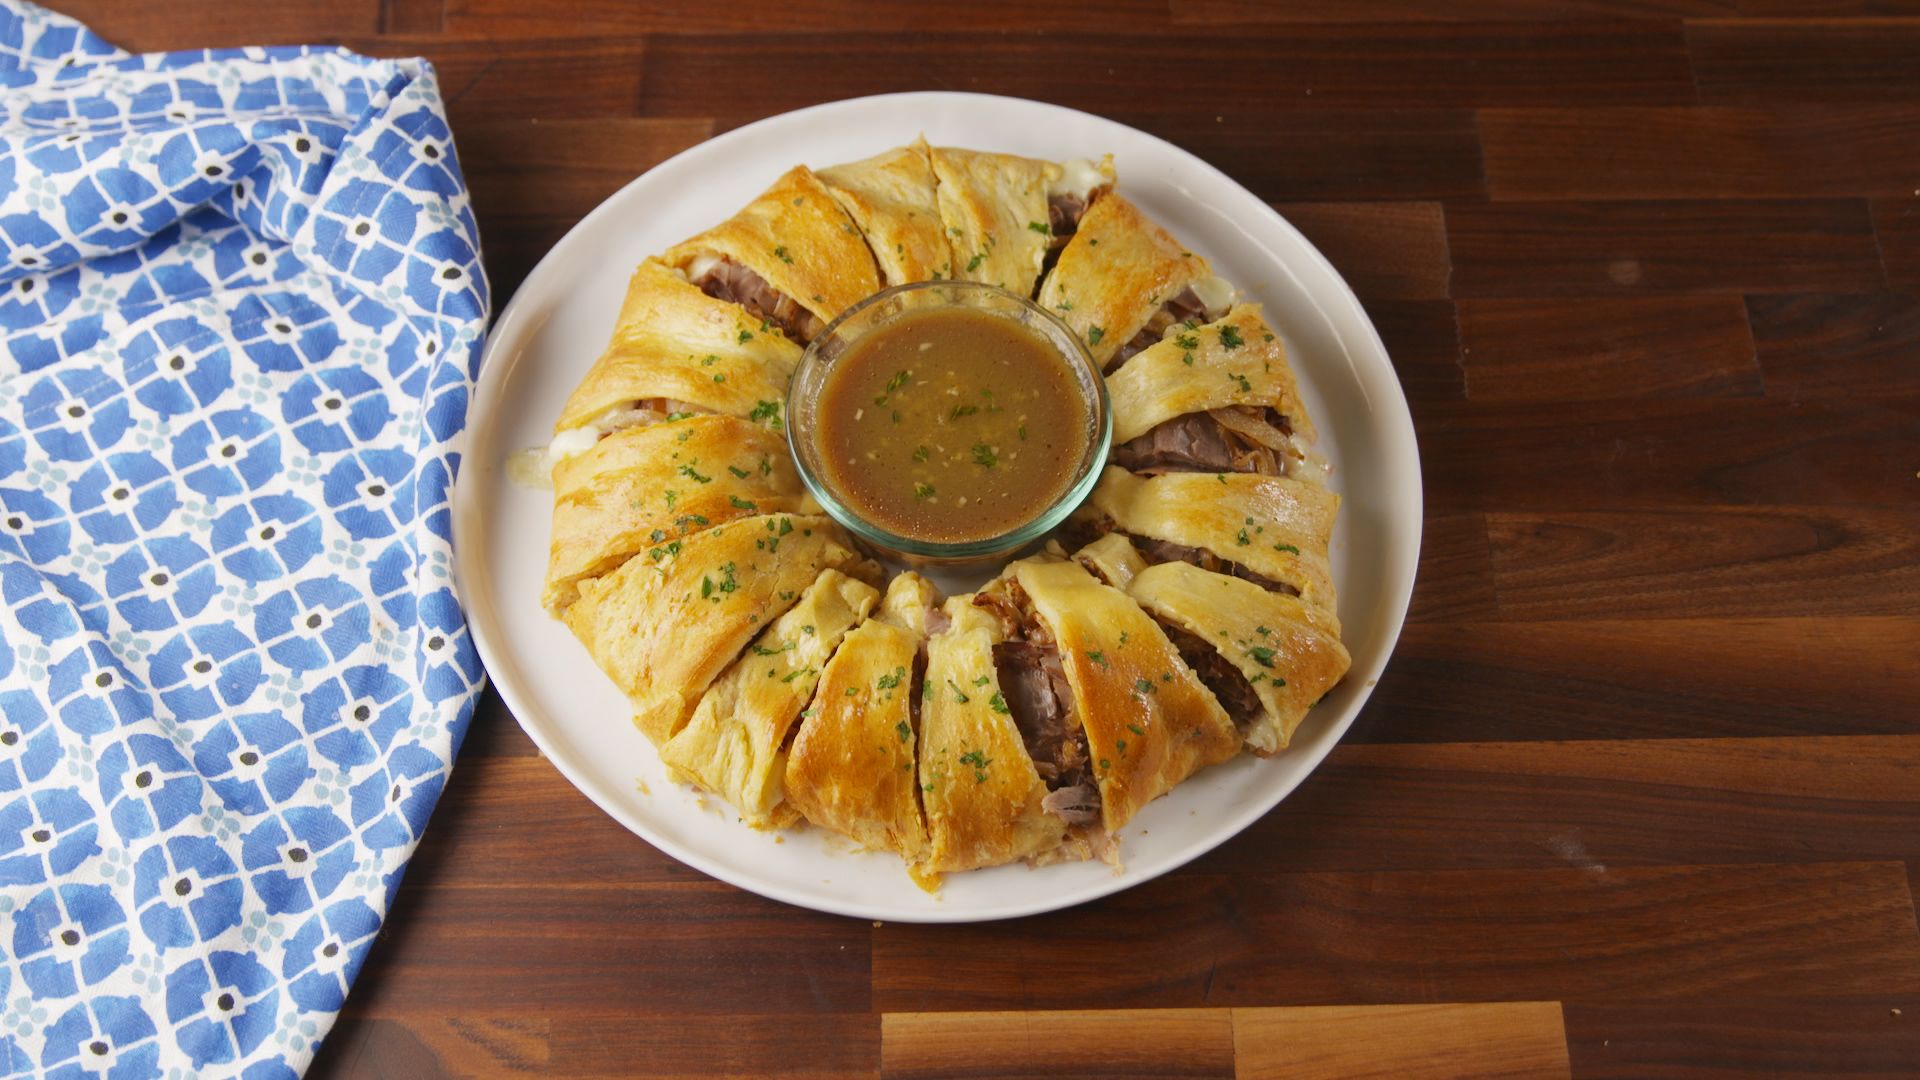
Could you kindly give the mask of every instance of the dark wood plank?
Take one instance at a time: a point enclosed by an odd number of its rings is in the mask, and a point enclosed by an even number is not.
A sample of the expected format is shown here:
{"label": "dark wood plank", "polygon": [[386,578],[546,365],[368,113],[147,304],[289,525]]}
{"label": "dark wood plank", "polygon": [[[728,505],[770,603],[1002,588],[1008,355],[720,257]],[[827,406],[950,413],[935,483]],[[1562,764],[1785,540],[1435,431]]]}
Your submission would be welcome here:
{"label": "dark wood plank", "polygon": [[1492,618],[1497,611],[1497,600],[1493,590],[1491,556],[1484,515],[1476,513],[1434,514],[1430,511],[1423,524],[1419,565],[1408,615],[1408,623]]}
{"label": "dark wood plank", "polygon": [[120,48],[135,53],[260,45],[322,43],[335,36],[369,34],[381,29],[382,0],[346,0],[318,5],[307,0],[251,0],[240,10],[229,0],[178,0],[144,12],[122,0],[60,0],[49,6],[84,23]]}
{"label": "dark wood plank", "polygon": [[1232,1010],[1239,1077],[1284,1077],[1302,1080],[1348,1080],[1353,1077],[1393,1077],[1399,1080],[1458,1080],[1468,1078],[1528,1077],[1543,1080],[1568,1076],[1568,1054],[1559,1006],[1557,1002],[1501,1002],[1493,1003],[1361,1006],[1302,1006],[1287,1008],[1239,1008]]}
{"label": "dark wood plank", "polygon": [[379,31],[384,34],[437,34],[443,30],[446,0],[381,0]]}
{"label": "dark wood plank", "polygon": [[640,38],[559,39],[511,41],[471,41],[419,34],[389,34],[371,37],[341,35],[338,43],[367,55],[389,57],[423,56],[433,63],[457,143],[475,121],[504,119],[575,119],[632,116],[639,112],[644,48]]}
{"label": "dark wood plank", "polygon": [[[1920,438],[1920,399],[1905,397],[1865,403],[1824,399],[1717,398],[1567,403],[1549,409],[1521,404],[1455,406],[1432,401],[1414,414],[1420,438],[1427,506],[1435,514],[1502,507],[1518,511],[1592,507],[1692,507],[1720,505],[1882,504],[1912,506],[1917,496],[1912,463],[1886,451],[1891,442]],[[1701,519],[1700,526],[1732,523]]]}
{"label": "dark wood plank", "polygon": [[[444,1014],[604,1010],[611,1000],[653,1017],[710,1014],[790,1016],[797,1014],[870,1011],[869,926],[862,922],[795,909],[706,879],[687,883],[601,886],[574,882],[559,868],[553,884],[522,886],[436,879],[413,866],[382,936],[353,992],[357,1008],[375,1016],[397,1010],[406,1002],[431,1003]],[[645,987],[644,998],[632,997],[633,987]]]}
{"label": "dark wood plank", "polygon": [[1451,271],[1445,216],[1438,202],[1403,203],[1287,203],[1275,208],[1326,256],[1363,301],[1444,299],[1448,296]]}
{"label": "dark wood plank", "polygon": [[1454,268],[1454,297],[1606,295],[1661,292],[1873,291],[1883,280],[1866,202],[1849,200],[1718,200],[1714,201],[1488,203],[1450,205],[1446,218]]}
{"label": "dark wood plank", "polygon": [[1165,138],[1220,168],[1259,197],[1271,201],[1422,200],[1444,198],[1475,198],[1484,195],[1479,139],[1474,114],[1467,110],[1421,109],[1389,110],[1328,109],[1272,111],[1255,102],[1220,102],[1203,112],[1114,113],[1112,118]]}
{"label": "dark wood plank", "polygon": [[1175,22],[1223,25],[1326,21],[1383,21],[1392,22],[1467,19],[1538,20],[1782,15],[1786,16],[1920,14],[1920,4],[1912,0],[1649,0],[1495,0],[1468,5],[1438,4],[1425,0],[1312,0],[1302,3],[1273,4],[1255,0],[1171,0]]}
{"label": "dark wood plank", "polygon": [[1554,993],[1594,1000],[1642,1001],[1736,995],[1782,999],[1811,995],[1920,993],[1920,942],[1902,863],[1759,866],[1262,874],[1228,877],[1179,872],[1102,901],[1056,915],[963,927],[890,924],[873,932],[874,1004],[886,1010],[1044,1008],[1063,1001],[1099,1008],[1540,999]]}
{"label": "dark wood plank", "polygon": [[[961,33],[665,35],[649,39],[645,102],[648,115],[719,116],[763,115],[844,97],[933,87],[1035,97],[1102,113],[1139,109],[1143,89],[1150,85],[1154,108],[1207,116],[1225,113],[1225,102],[1258,102],[1263,110],[1350,108],[1461,108],[1502,104],[1689,104],[1696,99],[1683,41],[1675,24],[1622,22],[1595,24],[1465,24],[1311,25],[1223,35],[1198,29],[1135,35],[1079,32],[1068,45],[1046,35]],[[1124,72],[1207,73],[1207,78],[1127,76]],[[859,64],[822,64],[827,52],[860,56]]]}
{"label": "dark wood plank", "polygon": [[1489,109],[1479,113],[1488,191],[1495,199],[1603,199],[1833,196],[1911,193],[1920,175],[1920,112],[1909,105],[1566,109]]}
{"label": "dark wood plank", "polygon": [[1742,300],[1731,296],[1652,296],[1577,300],[1502,299],[1461,301],[1457,307],[1469,397],[1475,401],[1548,403],[1575,400],[1757,395],[1762,384]]}
{"label": "dark wood plank", "polygon": [[1920,733],[1920,666],[1908,661],[1920,652],[1920,620],[1898,617],[1762,617],[1751,618],[1587,618],[1558,622],[1410,622],[1366,709],[1344,740],[1350,742],[1561,740]]}
{"label": "dark wood plank", "polygon": [[1698,83],[1700,99],[1704,104],[1799,103],[1842,101],[1872,103],[1920,101],[1920,18],[1847,20],[1701,21],[1686,24],[1686,37]]}
{"label": "dark wood plank", "polygon": [[651,1080],[709,1080],[777,1076],[808,1080],[848,1080],[879,1077],[879,1018],[868,1013],[810,1012],[805,1016],[727,1014],[681,1017],[663,1023],[644,993],[614,996],[592,1009],[548,1008],[536,1002],[522,1011],[468,1010],[452,1013],[421,1002],[421,1007],[373,1016],[357,1010],[341,1018],[307,1075],[314,1078],[348,1076],[413,1080],[437,1076],[464,1077],[516,1075],[564,1076],[576,1080],[617,1080],[643,1074]]}
{"label": "dark wood plank", "polygon": [[1466,398],[1466,371],[1463,367],[1457,315],[1453,304],[1445,300],[1404,300],[1376,299],[1365,302],[1366,311],[1381,337],[1403,388],[1414,408],[1427,401],[1460,401]]}
{"label": "dark wood plank", "polygon": [[1876,295],[1791,295],[1750,297],[1746,304],[1768,394],[1795,400],[1817,396],[1872,398],[1910,393],[1920,385],[1920,294],[1880,294]]}
{"label": "dark wood plank", "polygon": [[1871,509],[1848,507],[1773,507],[1708,510],[1696,508],[1633,512],[1577,511],[1548,514],[1494,513],[1487,516],[1496,592],[1503,617],[1520,620],[1602,618],[1838,616],[1912,614],[1915,590],[1920,588],[1920,509]]}
{"label": "dark wood plank", "polygon": [[460,750],[462,762],[470,758],[537,756],[539,751],[504,704],[496,688],[490,683],[482,694]]}
{"label": "dark wood plank", "polygon": [[707,139],[712,125],[706,120],[629,118],[543,120],[508,118],[474,120],[460,127],[456,140],[478,217],[490,223],[513,218],[580,219],[629,182],[666,159]]}
{"label": "dark wood plank", "polygon": [[1169,1010],[1001,1012],[887,1013],[882,1019],[882,1076],[888,1080],[989,1080],[1017,1076],[1074,1076],[1098,1062],[1099,1076],[1117,1078],[1219,1078],[1229,1080],[1236,1075],[1235,1022],[1227,1009],[1173,1009]]}
{"label": "dark wood plank", "polygon": [[1688,1003],[1567,1002],[1563,1011],[1575,1077],[1635,1076],[1656,1080],[1739,1080],[1762,1076],[1784,1080],[1829,1080],[1833,1078],[1901,1080],[1912,1077],[1920,1055],[1920,997],[1906,993],[1856,1001],[1805,1000],[1787,1004],[1772,1001],[1723,999]]}
{"label": "dark wood plank", "polygon": [[660,0],[568,0],[563,4],[530,4],[513,0],[447,0],[447,32],[465,36],[511,39],[530,34],[596,35],[606,33],[856,33],[882,31],[997,30],[1017,25],[1023,32],[1044,31],[1078,34],[1093,29],[1151,29],[1170,25],[1167,0],[1120,0],[1094,8],[1085,4],[1033,5],[1011,0],[985,0],[970,4],[927,5],[890,3],[880,0],[796,0],[772,11],[756,5],[691,4]]}
{"label": "dark wood plank", "polygon": [[1875,200],[1872,207],[1872,217],[1887,281],[1897,288],[1920,289],[1920,186],[1916,186],[1913,198]]}
{"label": "dark wood plank", "polygon": [[1561,741],[1410,746],[1341,746],[1311,779],[1267,816],[1193,865],[1194,874],[1239,876],[1265,864],[1265,854],[1284,850],[1294,871],[1580,869],[1601,877],[1630,867],[1906,859],[1920,846],[1920,735],[1891,736]]}

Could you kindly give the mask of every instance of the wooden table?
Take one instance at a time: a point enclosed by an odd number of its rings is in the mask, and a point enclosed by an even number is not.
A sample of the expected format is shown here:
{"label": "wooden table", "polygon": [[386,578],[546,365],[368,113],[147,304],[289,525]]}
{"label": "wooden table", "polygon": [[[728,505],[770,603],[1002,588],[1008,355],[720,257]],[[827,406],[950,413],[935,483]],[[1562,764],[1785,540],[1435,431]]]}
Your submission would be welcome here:
{"label": "wooden table", "polygon": [[447,794],[314,1075],[1004,1076],[1865,1075],[1920,1075],[1920,944],[1914,902],[1920,811],[1920,24],[1916,0],[1827,0],[1820,19],[1775,19],[1787,0],[1500,0],[1484,24],[1447,21],[1463,6],[1438,0],[1113,0],[1067,9],[1022,2],[741,5],[512,0],[177,1],[164,5],[86,0],[66,7],[129,49],[325,40],[438,65],[500,303],[569,225],[636,173],[717,131],[804,104],[883,91],[946,87],[1038,97],[1116,117],[1193,149],[1278,206],[1347,275],[1381,329],[1411,399],[1425,461],[1428,515],[1419,587],[1399,652],[1344,744],[1294,796],[1240,837],[1177,873],[1079,910],[971,928],[880,925],[795,910],[711,881],[657,853],[599,812],[542,760],[495,698],[483,705]]}

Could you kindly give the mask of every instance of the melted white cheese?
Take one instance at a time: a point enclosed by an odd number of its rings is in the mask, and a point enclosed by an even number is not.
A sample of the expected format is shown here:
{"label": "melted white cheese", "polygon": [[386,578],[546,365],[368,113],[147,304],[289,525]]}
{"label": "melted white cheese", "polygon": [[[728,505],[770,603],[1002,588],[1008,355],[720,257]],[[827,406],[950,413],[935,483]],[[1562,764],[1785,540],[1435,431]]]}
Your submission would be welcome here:
{"label": "melted white cheese", "polygon": [[1194,282],[1189,286],[1206,311],[1209,320],[1217,319],[1225,315],[1233,305],[1237,292],[1233,285],[1216,274]]}
{"label": "melted white cheese", "polygon": [[701,280],[716,266],[722,261],[722,257],[716,254],[708,252],[704,252],[694,257],[688,264],[685,271],[685,277],[690,281],[697,282]]}
{"label": "melted white cheese", "polygon": [[1113,184],[1113,178],[1101,169],[1099,164],[1089,159],[1081,158],[1061,162],[1061,176],[1049,185],[1048,196],[1069,195],[1088,202],[1095,189]]}

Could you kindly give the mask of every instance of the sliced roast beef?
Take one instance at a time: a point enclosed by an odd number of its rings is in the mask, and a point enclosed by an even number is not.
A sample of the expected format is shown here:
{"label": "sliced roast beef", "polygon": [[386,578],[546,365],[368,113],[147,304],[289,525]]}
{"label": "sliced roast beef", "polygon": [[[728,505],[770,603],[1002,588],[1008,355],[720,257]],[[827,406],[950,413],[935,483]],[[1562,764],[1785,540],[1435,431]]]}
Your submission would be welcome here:
{"label": "sliced roast beef", "polygon": [[1280,475],[1284,467],[1280,454],[1223,423],[1214,413],[1195,413],[1165,421],[1144,434],[1113,449],[1109,462],[1146,476],[1172,472],[1232,472]]}
{"label": "sliced roast beef", "polygon": [[1240,578],[1261,586],[1269,591],[1298,596],[1299,592],[1297,588],[1265,577],[1240,563],[1225,559],[1207,550],[1158,539],[1134,537],[1134,543],[1142,556],[1149,564],[1182,561],[1210,571]]}
{"label": "sliced roast beef", "polygon": [[804,344],[811,341],[824,326],[819,317],[773,286],[750,268],[731,259],[721,258],[714,262],[693,281],[707,296],[738,304],[757,317],[780,328],[788,337]]}
{"label": "sliced roast beef", "polygon": [[1053,789],[1042,801],[1042,809],[1057,816],[1070,825],[1083,826],[1098,825],[1101,820],[1101,800],[1098,787],[1090,781],[1083,781],[1069,786]]}
{"label": "sliced roast beef", "polygon": [[1214,695],[1238,728],[1243,731],[1259,717],[1263,706],[1253,686],[1242,672],[1204,639],[1177,626],[1161,624],[1183,659]]}
{"label": "sliced roast beef", "polygon": [[1006,581],[974,595],[974,605],[997,615],[1008,628],[1007,638],[992,649],[1003,704],[1019,732],[1037,772],[1050,791],[1042,807],[1071,825],[1092,824],[1100,819],[1098,788],[1092,784],[1085,732],[1077,717],[1071,692],[1057,648],[1045,627],[1025,612],[1018,582]]}
{"label": "sliced roast beef", "polygon": [[1168,330],[1180,323],[1193,328],[1226,312],[1211,312],[1193,289],[1187,288],[1163,303],[1154,313],[1143,328],[1115,353],[1108,366],[1110,370],[1116,368],[1134,355],[1163,340]]}

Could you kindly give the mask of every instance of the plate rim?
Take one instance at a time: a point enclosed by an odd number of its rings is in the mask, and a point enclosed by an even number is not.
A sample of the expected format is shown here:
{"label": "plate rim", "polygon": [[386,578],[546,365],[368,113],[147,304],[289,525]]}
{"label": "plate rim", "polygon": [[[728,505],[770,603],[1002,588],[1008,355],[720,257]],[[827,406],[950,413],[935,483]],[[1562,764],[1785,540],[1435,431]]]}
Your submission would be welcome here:
{"label": "plate rim", "polygon": [[1399,580],[1387,584],[1388,608],[1380,613],[1384,642],[1378,668],[1367,673],[1350,710],[1336,722],[1292,783],[1242,806],[1210,836],[1176,853],[1151,872],[1118,874],[1070,892],[983,910],[917,910],[870,907],[799,894],[781,883],[750,879],[707,857],[703,851],[658,834],[642,820],[600,796],[569,767],[569,754],[561,753],[528,717],[536,712],[515,681],[494,676],[495,664],[512,656],[476,608],[473,576],[487,573],[480,555],[484,544],[461,544],[461,536],[476,534],[482,527],[480,484],[471,469],[462,469],[451,485],[452,577],[469,631],[492,685],[521,729],[569,784],[602,812],[663,854],[713,879],[784,904],[845,917],[912,923],[972,923],[1017,918],[1075,907],[1145,883],[1180,868],[1229,841],[1292,795],[1324,762],[1357,719],[1397,649],[1411,603],[1424,537],[1424,481],[1418,439],[1404,389],[1376,326],[1348,282],[1319,249],[1271,205],[1205,159],[1157,135],[1095,113],[1029,98],[973,92],[920,90],[837,99],[771,115],[695,143],[632,177],[588,212],[540,257],[487,331],[460,448],[464,459],[478,432],[497,417],[504,386],[516,364],[502,360],[506,342],[526,337],[519,325],[528,320],[527,284],[536,281],[576,236],[591,230],[631,188],[690,155],[710,153],[757,137],[766,128],[818,114],[880,105],[943,102],[1031,108],[1123,128],[1158,145],[1179,166],[1204,172],[1238,190],[1258,205],[1263,224],[1284,231],[1339,287],[1338,302],[1349,305],[1392,377],[1384,381],[1386,421],[1402,430],[1411,471],[1411,552]]}

